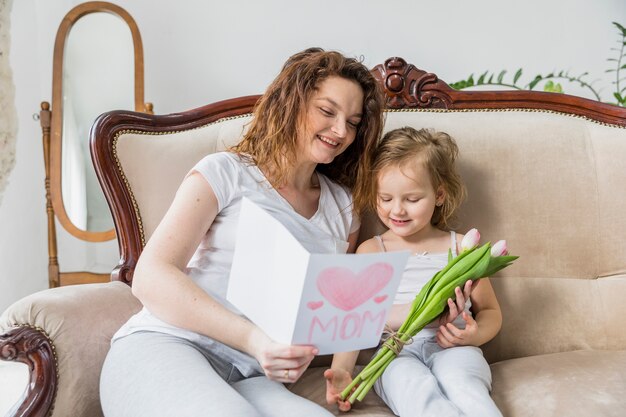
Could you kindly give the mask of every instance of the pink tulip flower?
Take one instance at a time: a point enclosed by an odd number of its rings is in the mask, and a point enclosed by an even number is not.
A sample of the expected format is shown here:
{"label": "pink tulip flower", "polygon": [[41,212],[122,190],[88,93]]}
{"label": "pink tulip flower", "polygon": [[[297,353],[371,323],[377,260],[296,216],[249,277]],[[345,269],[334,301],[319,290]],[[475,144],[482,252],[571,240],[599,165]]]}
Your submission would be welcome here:
{"label": "pink tulip flower", "polygon": [[491,256],[493,257],[504,256],[508,254],[508,250],[506,241],[504,240],[499,240],[492,246],[491,251]]}
{"label": "pink tulip flower", "polygon": [[480,238],[480,234],[476,228],[473,228],[467,232],[461,242],[461,250],[464,251],[469,250],[475,247],[479,244]]}

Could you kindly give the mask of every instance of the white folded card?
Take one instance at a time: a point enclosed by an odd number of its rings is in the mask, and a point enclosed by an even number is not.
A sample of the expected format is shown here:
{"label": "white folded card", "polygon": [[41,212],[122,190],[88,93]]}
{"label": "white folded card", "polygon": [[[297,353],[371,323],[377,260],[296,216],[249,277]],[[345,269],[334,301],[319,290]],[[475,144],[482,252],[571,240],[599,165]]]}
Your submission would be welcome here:
{"label": "white folded card", "polygon": [[228,300],[276,342],[295,345],[314,345],[324,354],[369,348],[377,345],[409,255],[409,251],[366,254],[321,254],[309,253],[287,229],[270,214],[245,197],[242,203],[233,261],[227,295]]}

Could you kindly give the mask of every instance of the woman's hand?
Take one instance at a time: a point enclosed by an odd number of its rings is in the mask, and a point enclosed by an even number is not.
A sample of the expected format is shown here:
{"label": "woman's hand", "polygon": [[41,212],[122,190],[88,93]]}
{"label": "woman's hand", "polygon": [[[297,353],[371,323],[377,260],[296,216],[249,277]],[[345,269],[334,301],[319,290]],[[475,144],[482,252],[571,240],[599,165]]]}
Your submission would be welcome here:
{"label": "woman's hand", "polygon": [[464,329],[457,328],[453,323],[449,323],[439,326],[436,336],[437,343],[444,348],[448,348],[458,346],[478,346],[476,339],[478,332],[478,324],[471,315],[464,311],[462,311],[462,317],[466,324]]}
{"label": "woman's hand", "polygon": [[440,325],[445,325],[454,321],[465,309],[465,305],[467,300],[469,300],[471,294],[473,289],[472,281],[468,280],[465,284],[463,288],[459,287],[456,287],[455,291],[456,299],[454,300],[451,298],[448,299],[448,309],[440,316],[439,321]]}
{"label": "woman's hand", "polygon": [[250,352],[260,364],[266,376],[272,380],[284,383],[292,383],[298,380],[307,368],[318,351],[314,346],[290,345],[281,344],[273,341],[257,328],[253,332],[249,342],[252,347]]}
{"label": "woman's hand", "polygon": [[352,381],[351,373],[342,369],[331,369],[333,368],[325,370],[324,375],[326,382],[326,400],[328,404],[337,404],[339,410],[344,412],[351,410],[351,404],[349,401],[341,399],[341,393]]}

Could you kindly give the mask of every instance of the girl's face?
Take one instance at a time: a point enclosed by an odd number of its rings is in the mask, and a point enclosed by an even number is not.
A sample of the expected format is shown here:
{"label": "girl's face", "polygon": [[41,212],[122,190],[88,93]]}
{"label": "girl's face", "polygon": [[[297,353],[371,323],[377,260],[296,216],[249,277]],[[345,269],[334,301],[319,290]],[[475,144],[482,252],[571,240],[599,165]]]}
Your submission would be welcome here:
{"label": "girl's face", "polygon": [[336,76],[331,76],[320,83],[308,103],[306,113],[306,134],[298,136],[298,157],[301,162],[329,163],[340,154],[354,141],[358,126],[361,121],[364,95],[359,83]]}
{"label": "girl's face", "polygon": [[431,221],[436,205],[442,203],[445,195],[442,186],[436,191],[433,186],[428,171],[421,162],[414,162],[411,167],[401,167],[394,165],[383,169],[378,176],[377,213],[382,222],[395,234],[401,237],[408,237],[420,233],[427,233],[433,228]]}

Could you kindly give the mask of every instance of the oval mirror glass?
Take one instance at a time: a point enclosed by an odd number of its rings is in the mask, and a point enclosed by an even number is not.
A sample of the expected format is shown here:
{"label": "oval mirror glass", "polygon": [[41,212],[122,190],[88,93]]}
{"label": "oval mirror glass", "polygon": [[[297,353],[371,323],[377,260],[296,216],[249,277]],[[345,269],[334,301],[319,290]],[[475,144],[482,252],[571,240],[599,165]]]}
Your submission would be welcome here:
{"label": "oval mirror glass", "polygon": [[71,29],[66,40],[63,64],[62,104],[63,112],[62,123],[61,188],[64,207],[71,222],[79,229],[94,232],[108,231],[113,228],[113,221],[107,204],[97,179],[91,160],[89,150],[89,131],[96,117],[106,111],[114,109],[134,109],[134,52],[132,34],[126,22],[116,15],[103,12],[87,14],[79,19]]}

